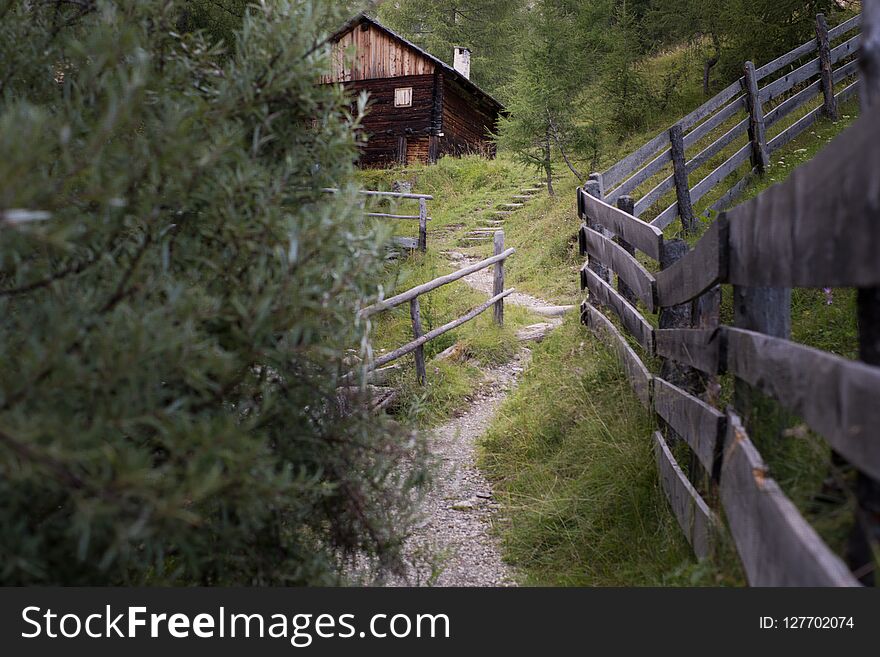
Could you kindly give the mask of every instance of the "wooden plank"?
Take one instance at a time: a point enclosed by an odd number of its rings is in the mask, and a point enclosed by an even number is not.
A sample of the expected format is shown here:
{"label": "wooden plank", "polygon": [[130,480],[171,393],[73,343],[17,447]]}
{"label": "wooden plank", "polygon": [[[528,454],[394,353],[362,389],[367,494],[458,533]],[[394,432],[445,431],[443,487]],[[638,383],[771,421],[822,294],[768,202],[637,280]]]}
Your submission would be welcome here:
{"label": "wooden plank", "polygon": [[833,74],[833,78],[835,85],[848,77],[858,74],[859,70],[859,59],[855,59],[834,70]]}
{"label": "wooden plank", "polygon": [[650,224],[662,230],[669,226],[675,219],[678,215],[678,201],[675,201],[658,215]]}
{"label": "wooden plank", "polygon": [[421,218],[417,215],[400,215],[381,213],[374,213],[367,213],[364,215],[368,217],[379,218],[384,218],[406,220],[418,220]]}
{"label": "wooden plank", "polygon": [[746,99],[744,95],[730,104],[706,121],[698,126],[684,137],[685,149],[689,149],[694,146],[701,140],[728,120],[740,112],[747,111]]}
{"label": "wooden plank", "polygon": [[[367,196],[388,197],[406,199],[416,199],[433,200],[433,196],[431,195],[404,193],[367,190],[358,190],[358,194]],[[326,193],[337,193],[341,190],[337,188],[323,188],[322,191]]]}
{"label": "wooden plank", "polygon": [[747,133],[750,119],[746,118],[741,121],[691,159],[687,164],[688,174],[695,171],[731,143],[739,136]]}
{"label": "wooden plank", "polygon": [[666,149],[616,189],[609,193],[606,197],[606,202],[611,203],[615,202],[619,197],[629,194],[647,180],[662,170],[671,160],[671,149]]}
{"label": "wooden plank", "polygon": [[759,90],[759,97],[762,103],[773,100],[797,85],[820,73],[820,60],[817,58],[811,60],[794,71],[783,76]]}
{"label": "wooden plank", "polygon": [[825,544],[769,475],[767,467],[746,433],[739,418],[730,412],[720,486],[720,496],[729,528],[750,585],[755,586],[819,586],[850,587],[858,584],[842,561]]}
{"label": "wooden plank", "polygon": [[[880,123],[872,116],[864,116],[830,143],[820,154],[794,171],[785,182],[770,188],[757,197],[729,211],[731,255],[728,282],[737,285],[755,287],[870,287],[880,284],[880,268],[877,254],[880,250],[880,222],[876,221],[880,204],[880,154]],[[658,275],[658,291],[662,284]]]}
{"label": "wooden plank", "polygon": [[[650,141],[618,162],[603,173],[603,179],[607,187],[614,187],[618,185],[640,167],[649,157],[653,156],[662,148],[669,143],[668,130],[657,135]],[[688,114],[677,123],[683,130],[687,130],[718,110],[742,91],[742,81],[738,80],[705,103]],[[618,192],[615,198],[623,193]],[[688,144],[686,136],[686,148]]]}
{"label": "wooden plank", "polygon": [[708,210],[715,212],[723,212],[733,205],[733,201],[737,199],[753,180],[757,171],[753,169],[742,178],[711,206]]}
{"label": "wooden plank", "polygon": [[689,366],[711,375],[722,374],[727,362],[722,362],[722,354],[723,332],[716,329],[661,329],[655,331],[655,351],[657,356],[671,359]]}
{"label": "wooden plank", "polygon": [[646,351],[649,356],[653,354],[653,328],[636,309],[630,304],[609,284],[587,266],[581,268],[581,281],[582,289],[590,289],[590,299],[615,311],[624,327]]}
{"label": "wooden plank", "polygon": [[726,279],[727,275],[728,246],[728,222],[725,214],[721,214],[698,242],[696,247],[669,268],[656,274],[657,282],[658,302],[661,307],[671,307],[690,301]]}
{"label": "wooden plank", "polygon": [[836,95],[839,104],[840,103],[845,102],[854,96],[858,91],[861,83],[862,82],[858,79],[837,94]]}
{"label": "wooden plank", "polygon": [[660,432],[654,432],[654,449],[660,482],[675,517],[698,559],[705,559],[711,555],[718,524],[717,518],[687,478],[679,466]]}
{"label": "wooden plank", "polygon": [[769,127],[778,121],[814,98],[821,90],[821,80],[817,80],[808,86],[786,100],[765,114],[765,125]]}
{"label": "wooden plank", "polygon": [[665,194],[674,188],[674,175],[670,175],[659,183],[651,190],[637,201],[635,207],[635,213],[637,217],[642,214],[655,203]]}
{"label": "wooden plank", "polygon": [[777,401],[783,406],[803,419],[811,428],[824,437],[835,450],[860,469],[880,480],[880,441],[876,440],[876,430],[880,423],[880,367],[844,359],[829,353],[768,335],[725,326],[724,330],[727,347],[727,369],[731,373]]}
{"label": "wooden plank", "polygon": [[842,36],[848,32],[859,27],[861,24],[862,14],[858,14],[842,23],[829,31],[829,39],[834,40]]}
{"label": "wooden plank", "polygon": [[752,148],[751,144],[747,144],[742,147],[733,155],[716,169],[695,185],[691,192],[691,196],[695,202],[702,198],[731,174],[735,172],[741,165],[748,161]]}
{"label": "wooden plank", "polygon": [[740,78],[702,105],[687,115],[678,122],[684,130],[687,130],[718,110],[737,95],[743,91],[743,79]]}
{"label": "wooden plank", "polygon": [[582,322],[596,333],[601,335],[605,341],[617,354],[635,394],[645,408],[650,410],[652,406],[651,398],[652,376],[641,360],[614,324],[590,303],[586,302],[581,307],[581,313]]}
{"label": "wooden plank", "polygon": [[377,359],[368,367],[368,372],[382,367],[416,350],[427,342],[440,336],[473,319],[500,300],[513,293],[515,289],[511,288],[473,309],[463,316],[431,331],[404,346],[397,349]]}
{"label": "wooden plank", "polygon": [[816,51],[818,45],[815,39],[807,42],[757,69],[756,70],[756,79],[761,80],[790,64]]}
{"label": "wooden plank", "polygon": [[513,255],[516,251],[513,247],[504,252],[468,266],[450,274],[439,277],[421,285],[415,287],[405,292],[367,307],[360,312],[361,318],[367,318],[377,313],[385,311],[400,305],[426,293],[488,267]]}
{"label": "wooden plank", "polygon": [[771,154],[789,143],[801,134],[817,120],[822,115],[823,107],[819,107],[814,109],[784,130],[768,142],[767,150]]}
{"label": "wooden plank", "polygon": [[623,239],[630,244],[655,260],[659,260],[663,241],[663,235],[661,230],[657,229],[629,214],[599,199],[589,195],[582,189],[577,191],[582,197],[581,201],[584,209],[584,220],[588,217]]}
{"label": "wooden plank", "polygon": [[668,132],[663,132],[658,135],[638,149],[629,155],[623,158],[603,173],[603,180],[606,186],[611,187],[615,187],[626,178],[634,171],[640,167],[644,161],[655,154],[662,148],[668,145]]}
{"label": "wooden plank", "polygon": [[685,440],[707,472],[711,473],[715,472],[716,458],[724,437],[727,416],[688,392],[662,379],[655,377],[653,384],[654,410],[669,426],[676,434]]}
{"label": "wooden plank", "polygon": [[655,312],[655,278],[629,253],[619,244],[585,225],[581,227],[582,239],[586,253],[614,271],[646,306],[649,312]]}
{"label": "wooden plank", "polygon": [[856,35],[847,41],[831,50],[830,58],[832,65],[843,59],[858,52],[861,44],[861,35]]}

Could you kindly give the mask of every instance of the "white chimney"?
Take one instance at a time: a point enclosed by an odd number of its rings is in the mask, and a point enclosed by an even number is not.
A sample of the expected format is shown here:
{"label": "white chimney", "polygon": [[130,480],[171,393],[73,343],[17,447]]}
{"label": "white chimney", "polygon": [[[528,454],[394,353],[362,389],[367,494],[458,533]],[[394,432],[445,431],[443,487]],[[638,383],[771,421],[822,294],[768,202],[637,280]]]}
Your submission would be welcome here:
{"label": "white chimney", "polygon": [[453,68],[468,80],[470,76],[470,63],[471,53],[469,49],[464,47],[455,47],[454,52],[454,61]]}

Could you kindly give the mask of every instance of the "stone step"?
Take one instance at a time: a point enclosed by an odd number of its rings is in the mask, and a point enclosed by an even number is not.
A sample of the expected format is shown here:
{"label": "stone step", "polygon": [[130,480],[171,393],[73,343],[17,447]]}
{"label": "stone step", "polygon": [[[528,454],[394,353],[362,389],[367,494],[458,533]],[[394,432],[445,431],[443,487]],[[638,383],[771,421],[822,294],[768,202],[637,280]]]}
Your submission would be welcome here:
{"label": "stone step", "polygon": [[529,187],[531,188],[526,188],[519,190],[523,194],[527,194],[531,196],[532,196],[538,193],[543,190],[541,188]]}
{"label": "stone step", "polygon": [[525,205],[522,203],[502,203],[504,204],[499,204],[498,208],[511,208],[518,209],[523,207]]}
{"label": "stone step", "polygon": [[533,197],[530,195],[514,195],[510,198],[517,200],[520,200],[527,201],[532,199]]}

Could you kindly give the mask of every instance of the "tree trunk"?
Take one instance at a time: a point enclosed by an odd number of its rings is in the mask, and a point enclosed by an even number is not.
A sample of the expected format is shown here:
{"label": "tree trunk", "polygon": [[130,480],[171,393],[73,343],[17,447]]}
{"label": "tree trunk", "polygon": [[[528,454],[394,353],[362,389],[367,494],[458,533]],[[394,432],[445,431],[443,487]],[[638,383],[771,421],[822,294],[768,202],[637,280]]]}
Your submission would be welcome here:
{"label": "tree trunk", "polygon": [[712,39],[714,50],[713,56],[707,59],[704,66],[703,85],[703,90],[704,96],[709,96],[710,92],[710,77],[711,69],[715,67],[719,62],[721,53],[720,42],[717,35],[713,34]]}
{"label": "tree trunk", "polygon": [[544,159],[543,166],[545,170],[548,194],[551,196],[555,196],[552,184],[552,174],[551,151],[551,127],[548,121],[546,132],[546,138],[544,144]]}

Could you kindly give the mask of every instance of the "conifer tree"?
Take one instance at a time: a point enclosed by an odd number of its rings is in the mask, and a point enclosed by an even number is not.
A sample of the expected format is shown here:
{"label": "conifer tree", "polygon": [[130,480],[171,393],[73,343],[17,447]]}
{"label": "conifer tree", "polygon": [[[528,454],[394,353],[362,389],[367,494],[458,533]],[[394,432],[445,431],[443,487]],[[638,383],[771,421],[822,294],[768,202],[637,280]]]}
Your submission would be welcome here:
{"label": "conifer tree", "polygon": [[342,90],[316,83],[327,62],[324,29],[344,18],[327,14],[326,3],[311,0],[260,2],[220,20],[205,3],[165,0],[134,2],[102,0],[28,2],[0,1],[0,358],[0,583],[9,584],[327,584],[339,581],[344,557],[358,550],[385,567],[394,567],[409,520],[409,500],[425,474],[417,441],[372,413],[356,379],[341,379],[369,349],[368,329],[356,314],[381,284],[383,241],[363,219],[351,194],[326,195],[321,188],[349,186],[356,154],[357,115]]}

